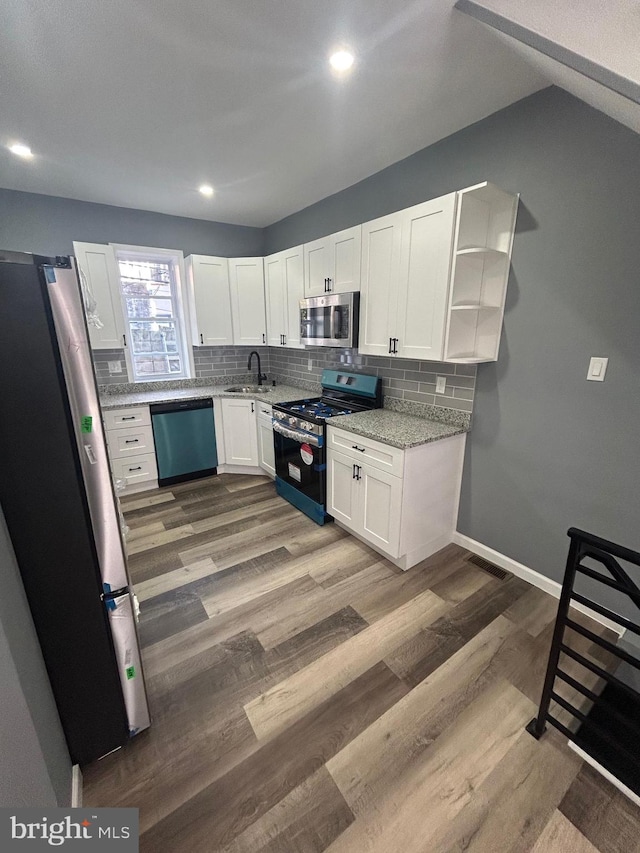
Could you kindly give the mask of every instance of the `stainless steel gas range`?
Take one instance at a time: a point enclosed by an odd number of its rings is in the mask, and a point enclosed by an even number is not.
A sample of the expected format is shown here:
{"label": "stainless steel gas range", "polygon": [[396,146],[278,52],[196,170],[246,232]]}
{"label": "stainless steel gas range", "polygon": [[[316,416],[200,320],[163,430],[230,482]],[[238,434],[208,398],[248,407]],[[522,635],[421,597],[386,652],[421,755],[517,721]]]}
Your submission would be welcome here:
{"label": "stainless steel gas range", "polygon": [[325,369],[322,375],[322,397],[307,398],[273,405],[273,420],[277,492],[318,524],[324,524],[329,517],[326,512],[326,424],[329,419],[339,416],[382,407],[381,380],[375,376]]}

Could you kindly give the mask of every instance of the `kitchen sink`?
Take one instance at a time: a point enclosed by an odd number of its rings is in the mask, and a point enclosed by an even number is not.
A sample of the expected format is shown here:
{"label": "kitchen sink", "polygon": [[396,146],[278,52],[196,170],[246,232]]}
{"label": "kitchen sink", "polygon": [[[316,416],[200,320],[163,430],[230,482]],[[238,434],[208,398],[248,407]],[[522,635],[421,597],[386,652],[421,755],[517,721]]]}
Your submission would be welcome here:
{"label": "kitchen sink", "polygon": [[236,393],[266,393],[270,392],[270,388],[266,386],[250,385],[246,385],[244,386],[236,386],[230,387],[225,389],[225,392]]}

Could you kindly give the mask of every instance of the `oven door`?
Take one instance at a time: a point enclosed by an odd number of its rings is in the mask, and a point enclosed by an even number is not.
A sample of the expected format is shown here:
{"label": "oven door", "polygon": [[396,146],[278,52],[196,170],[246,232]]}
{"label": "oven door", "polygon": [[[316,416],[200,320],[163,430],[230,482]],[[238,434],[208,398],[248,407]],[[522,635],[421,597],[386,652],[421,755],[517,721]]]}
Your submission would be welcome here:
{"label": "oven door", "polygon": [[276,474],[279,479],[307,497],[316,504],[325,507],[325,450],[323,437],[312,435],[303,431],[286,426],[275,420],[273,424]]}
{"label": "oven door", "polygon": [[305,299],[300,301],[300,324],[301,344],[315,346],[353,347],[357,346],[358,327],[359,293],[345,293]]}

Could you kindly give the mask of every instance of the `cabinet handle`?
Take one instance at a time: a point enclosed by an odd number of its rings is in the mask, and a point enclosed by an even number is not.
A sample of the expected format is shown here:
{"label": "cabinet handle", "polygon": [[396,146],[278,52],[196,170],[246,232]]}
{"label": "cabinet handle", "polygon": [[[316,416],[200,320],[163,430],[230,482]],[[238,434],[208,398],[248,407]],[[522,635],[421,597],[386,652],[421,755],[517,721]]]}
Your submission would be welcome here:
{"label": "cabinet handle", "polygon": [[251,411],[253,414],[255,410],[254,407],[254,402],[251,402]]}
{"label": "cabinet handle", "polygon": [[352,445],[352,449],[354,449],[361,452],[365,452],[365,448],[362,448],[357,445]]}
{"label": "cabinet handle", "polygon": [[357,465],[355,467],[357,470],[357,474],[356,479],[359,480],[361,479],[360,473],[361,471],[361,466]]}
{"label": "cabinet handle", "polygon": [[141,466],[136,466],[138,467],[130,467],[127,469],[131,472],[132,471],[142,470]]}
{"label": "cabinet handle", "polygon": [[135,420],[135,416],[123,416],[121,419],[122,421]]}
{"label": "cabinet handle", "polygon": [[283,345],[286,345],[286,335],[283,335]]}
{"label": "cabinet handle", "polygon": [[262,335],[262,343],[265,344],[266,342],[266,336],[264,332]]}
{"label": "cabinet handle", "polygon": [[392,346],[392,342],[393,340],[390,336],[389,341],[389,347],[388,351],[391,355],[393,351]]}
{"label": "cabinet handle", "polygon": [[137,443],[140,441],[137,439],[133,439],[135,440],[125,440],[126,445],[127,444],[133,443]]}
{"label": "cabinet handle", "polygon": [[356,474],[356,470],[358,466],[354,463],[353,466],[353,470],[352,479],[357,479]]}
{"label": "cabinet handle", "polygon": [[333,279],[329,278],[327,280],[327,292],[331,292],[331,284],[332,280]]}
{"label": "cabinet handle", "polygon": [[126,341],[126,337],[124,333],[122,336],[123,342],[123,346],[125,347],[127,346]]}
{"label": "cabinet handle", "polygon": [[397,350],[396,345],[399,339],[397,338],[393,338],[393,354],[397,354]]}
{"label": "cabinet handle", "polygon": [[200,333],[200,342],[202,346],[204,343],[203,339],[203,335],[204,334]]}

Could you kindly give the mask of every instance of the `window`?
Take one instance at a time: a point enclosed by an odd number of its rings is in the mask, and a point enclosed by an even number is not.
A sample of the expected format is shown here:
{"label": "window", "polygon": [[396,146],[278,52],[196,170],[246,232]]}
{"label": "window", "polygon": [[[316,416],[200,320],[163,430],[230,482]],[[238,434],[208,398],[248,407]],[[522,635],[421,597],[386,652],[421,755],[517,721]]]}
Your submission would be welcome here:
{"label": "window", "polygon": [[186,338],[182,306],[180,282],[181,254],[161,250],[115,247],[120,277],[120,288],[127,339],[126,355],[131,377],[137,382],[191,377],[191,362],[185,342]]}

